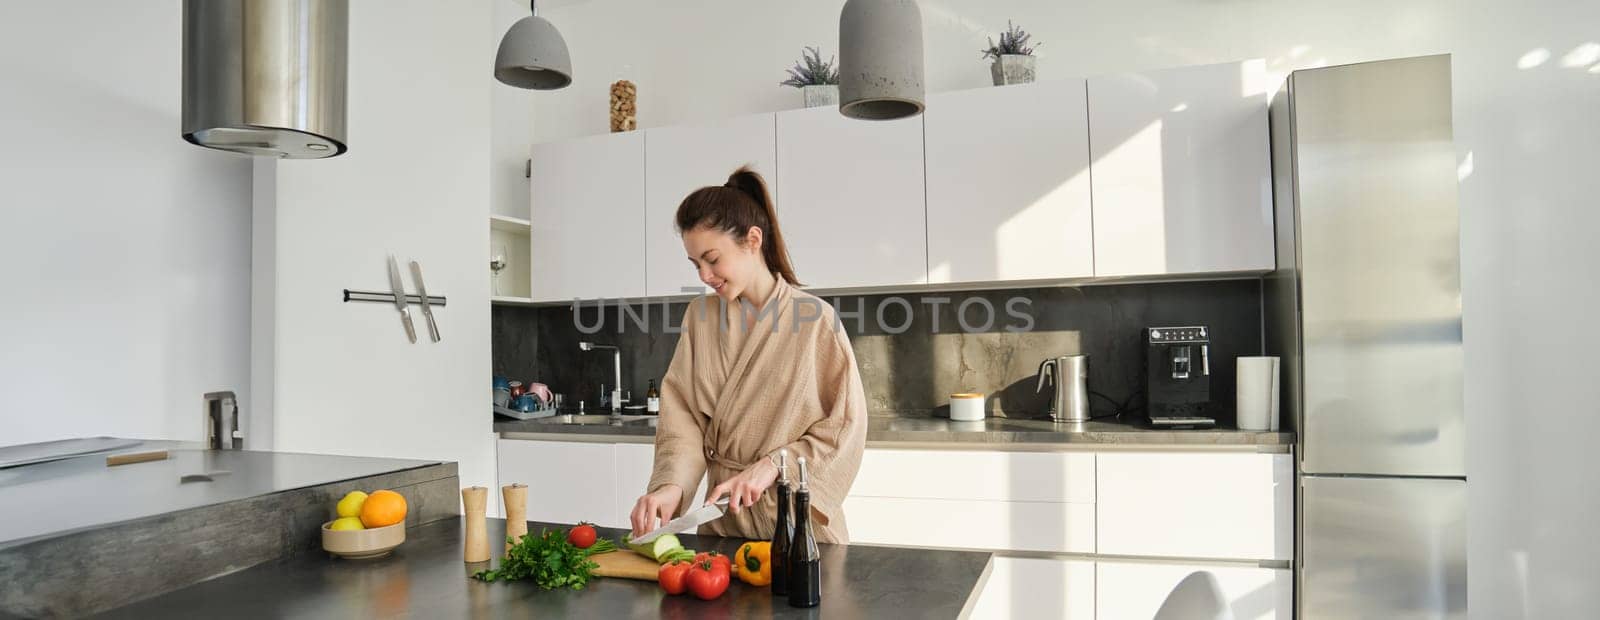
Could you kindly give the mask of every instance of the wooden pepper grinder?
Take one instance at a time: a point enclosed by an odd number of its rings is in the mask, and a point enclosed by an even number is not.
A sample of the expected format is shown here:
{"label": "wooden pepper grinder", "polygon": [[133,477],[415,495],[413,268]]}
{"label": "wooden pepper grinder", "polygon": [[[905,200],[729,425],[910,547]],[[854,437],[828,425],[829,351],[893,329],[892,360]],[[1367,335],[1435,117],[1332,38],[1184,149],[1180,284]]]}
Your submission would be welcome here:
{"label": "wooden pepper grinder", "polygon": [[505,551],[509,552],[515,541],[519,541],[528,531],[527,525],[526,512],[527,485],[519,483],[503,486],[502,491],[506,516],[505,525],[507,539],[505,545]]}
{"label": "wooden pepper grinder", "polygon": [[490,558],[489,545],[487,540],[486,521],[487,487],[479,486],[462,488],[462,500],[466,516],[465,531],[464,561],[468,563],[487,562]]}

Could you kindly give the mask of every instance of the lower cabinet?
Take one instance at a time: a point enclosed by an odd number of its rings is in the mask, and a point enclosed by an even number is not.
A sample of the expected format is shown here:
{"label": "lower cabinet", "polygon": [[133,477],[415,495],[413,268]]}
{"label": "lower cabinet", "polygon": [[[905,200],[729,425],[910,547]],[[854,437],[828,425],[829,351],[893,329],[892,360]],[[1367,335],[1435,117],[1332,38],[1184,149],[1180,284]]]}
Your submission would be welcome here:
{"label": "lower cabinet", "polygon": [[527,512],[529,520],[559,523],[593,522],[604,526],[619,527],[625,520],[616,520],[616,502],[617,474],[613,444],[498,439],[498,479],[502,485],[521,483],[529,486]]}
{"label": "lower cabinet", "polygon": [[[529,486],[527,514],[529,520],[559,523],[591,522],[601,526],[623,528],[631,527],[629,515],[638,497],[644,494],[653,469],[653,444],[618,444],[511,439],[502,439],[497,442],[498,462],[497,473],[501,484],[523,483]],[[703,478],[695,497],[704,497],[706,486]]]}
{"label": "lower cabinet", "polygon": [[845,500],[844,509],[852,541],[891,545],[1093,553],[1095,542],[1095,505],[1090,503],[1026,502],[849,496]]}
{"label": "lower cabinet", "polygon": [[971,617],[978,619],[1043,619],[1090,620],[1096,618],[1095,592],[1096,588],[1096,567],[1093,561],[1006,557],[994,557],[988,579],[979,594]]}
{"label": "lower cabinet", "polygon": [[[638,498],[646,492],[653,471],[654,448],[653,444],[616,444],[615,458],[618,484],[615,493],[616,510],[620,523],[619,527],[630,527],[630,514]],[[707,488],[706,479],[702,477],[700,485],[693,496],[698,501],[703,501]]]}
{"label": "lower cabinet", "polygon": [[[1292,456],[1246,453],[1108,452],[1024,453],[871,449],[863,460],[863,470],[844,506],[853,543],[896,545],[1078,554],[1067,558],[997,556],[971,610],[978,618],[1150,619],[1179,581],[1197,570],[1213,573],[1236,620],[1292,618],[1293,571],[1258,567],[1251,560],[1285,561],[1292,558]],[[498,441],[499,482],[528,484],[530,520],[563,523],[586,521],[626,529],[633,504],[646,490],[653,467],[654,445],[503,439]],[[694,498],[702,502],[707,488],[703,478]]]}
{"label": "lower cabinet", "polygon": [[1176,585],[1193,572],[1206,571],[1215,576],[1223,597],[1230,606],[1234,620],[1290,620],[1293,615],[1292,587],[1294,575],[1290,569],[1276,569],[1244,566],[1209,565],[1100,561],[1095,566],[1095,602],[1097,617],[1103,619],[1152,618]]}
{"label": "lower cabinet", "polygon": [[1289,620],[1292,616],[1292,570],[1243,566],[1004,557],[994,558],[990,573],[973,607],[972,618],[1041,618],[1117,620],[1152,619],[1177,584],[1193,572],[1207,571],[1217,579],[1221,597],[1229,607],[1235,620]]}

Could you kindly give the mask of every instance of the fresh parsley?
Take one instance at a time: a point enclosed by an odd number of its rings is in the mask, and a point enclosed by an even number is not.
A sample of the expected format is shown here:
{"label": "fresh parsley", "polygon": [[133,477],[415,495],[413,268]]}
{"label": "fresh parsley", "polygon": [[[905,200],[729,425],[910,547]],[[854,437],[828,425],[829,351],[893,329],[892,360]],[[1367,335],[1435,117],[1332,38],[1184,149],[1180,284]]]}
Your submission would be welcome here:
{"label": "fresh parsley", "polygon": [[532,578],[537,585],[544,589],[564,588],[583,589],[598,566],[587,558],[591,555],[615,550],[615,545],[608,540],[601,539],[588,549],[580,549],[566,540],[564,534],[558,531],[544,530],[537,536],[526,535],[514,543],[497,569],[477,572],[473,577],[486,582],[517,580]]}

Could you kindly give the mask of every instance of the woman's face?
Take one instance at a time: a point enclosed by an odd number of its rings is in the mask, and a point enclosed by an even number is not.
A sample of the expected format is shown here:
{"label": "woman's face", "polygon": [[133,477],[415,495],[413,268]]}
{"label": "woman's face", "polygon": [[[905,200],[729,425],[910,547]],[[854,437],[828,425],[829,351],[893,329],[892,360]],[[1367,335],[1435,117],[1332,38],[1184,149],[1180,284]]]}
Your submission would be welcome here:
{"label": "woman's face", "polygon": [[684,234],[682,238],[685,250],[701,281],[712,288],[719,297],[731,304],[766,266],[760,253],[761,229],[753,227],[748,232],[744,243],[740,243],[730,234],[718,229],[700,226]]}

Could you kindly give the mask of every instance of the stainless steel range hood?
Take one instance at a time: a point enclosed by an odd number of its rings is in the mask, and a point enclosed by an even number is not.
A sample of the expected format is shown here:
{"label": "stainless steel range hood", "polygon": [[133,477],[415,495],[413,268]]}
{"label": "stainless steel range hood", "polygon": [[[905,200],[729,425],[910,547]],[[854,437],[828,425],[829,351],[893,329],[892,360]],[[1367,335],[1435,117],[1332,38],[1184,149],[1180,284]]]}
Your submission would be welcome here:
{"label": "stainless steel range hood", "polygon": [[346,152],[346,111],[348,0],[185,0],[183,6],[183,93],[182,138],[199,146],[256,155],[290,158],[327,158]]}

